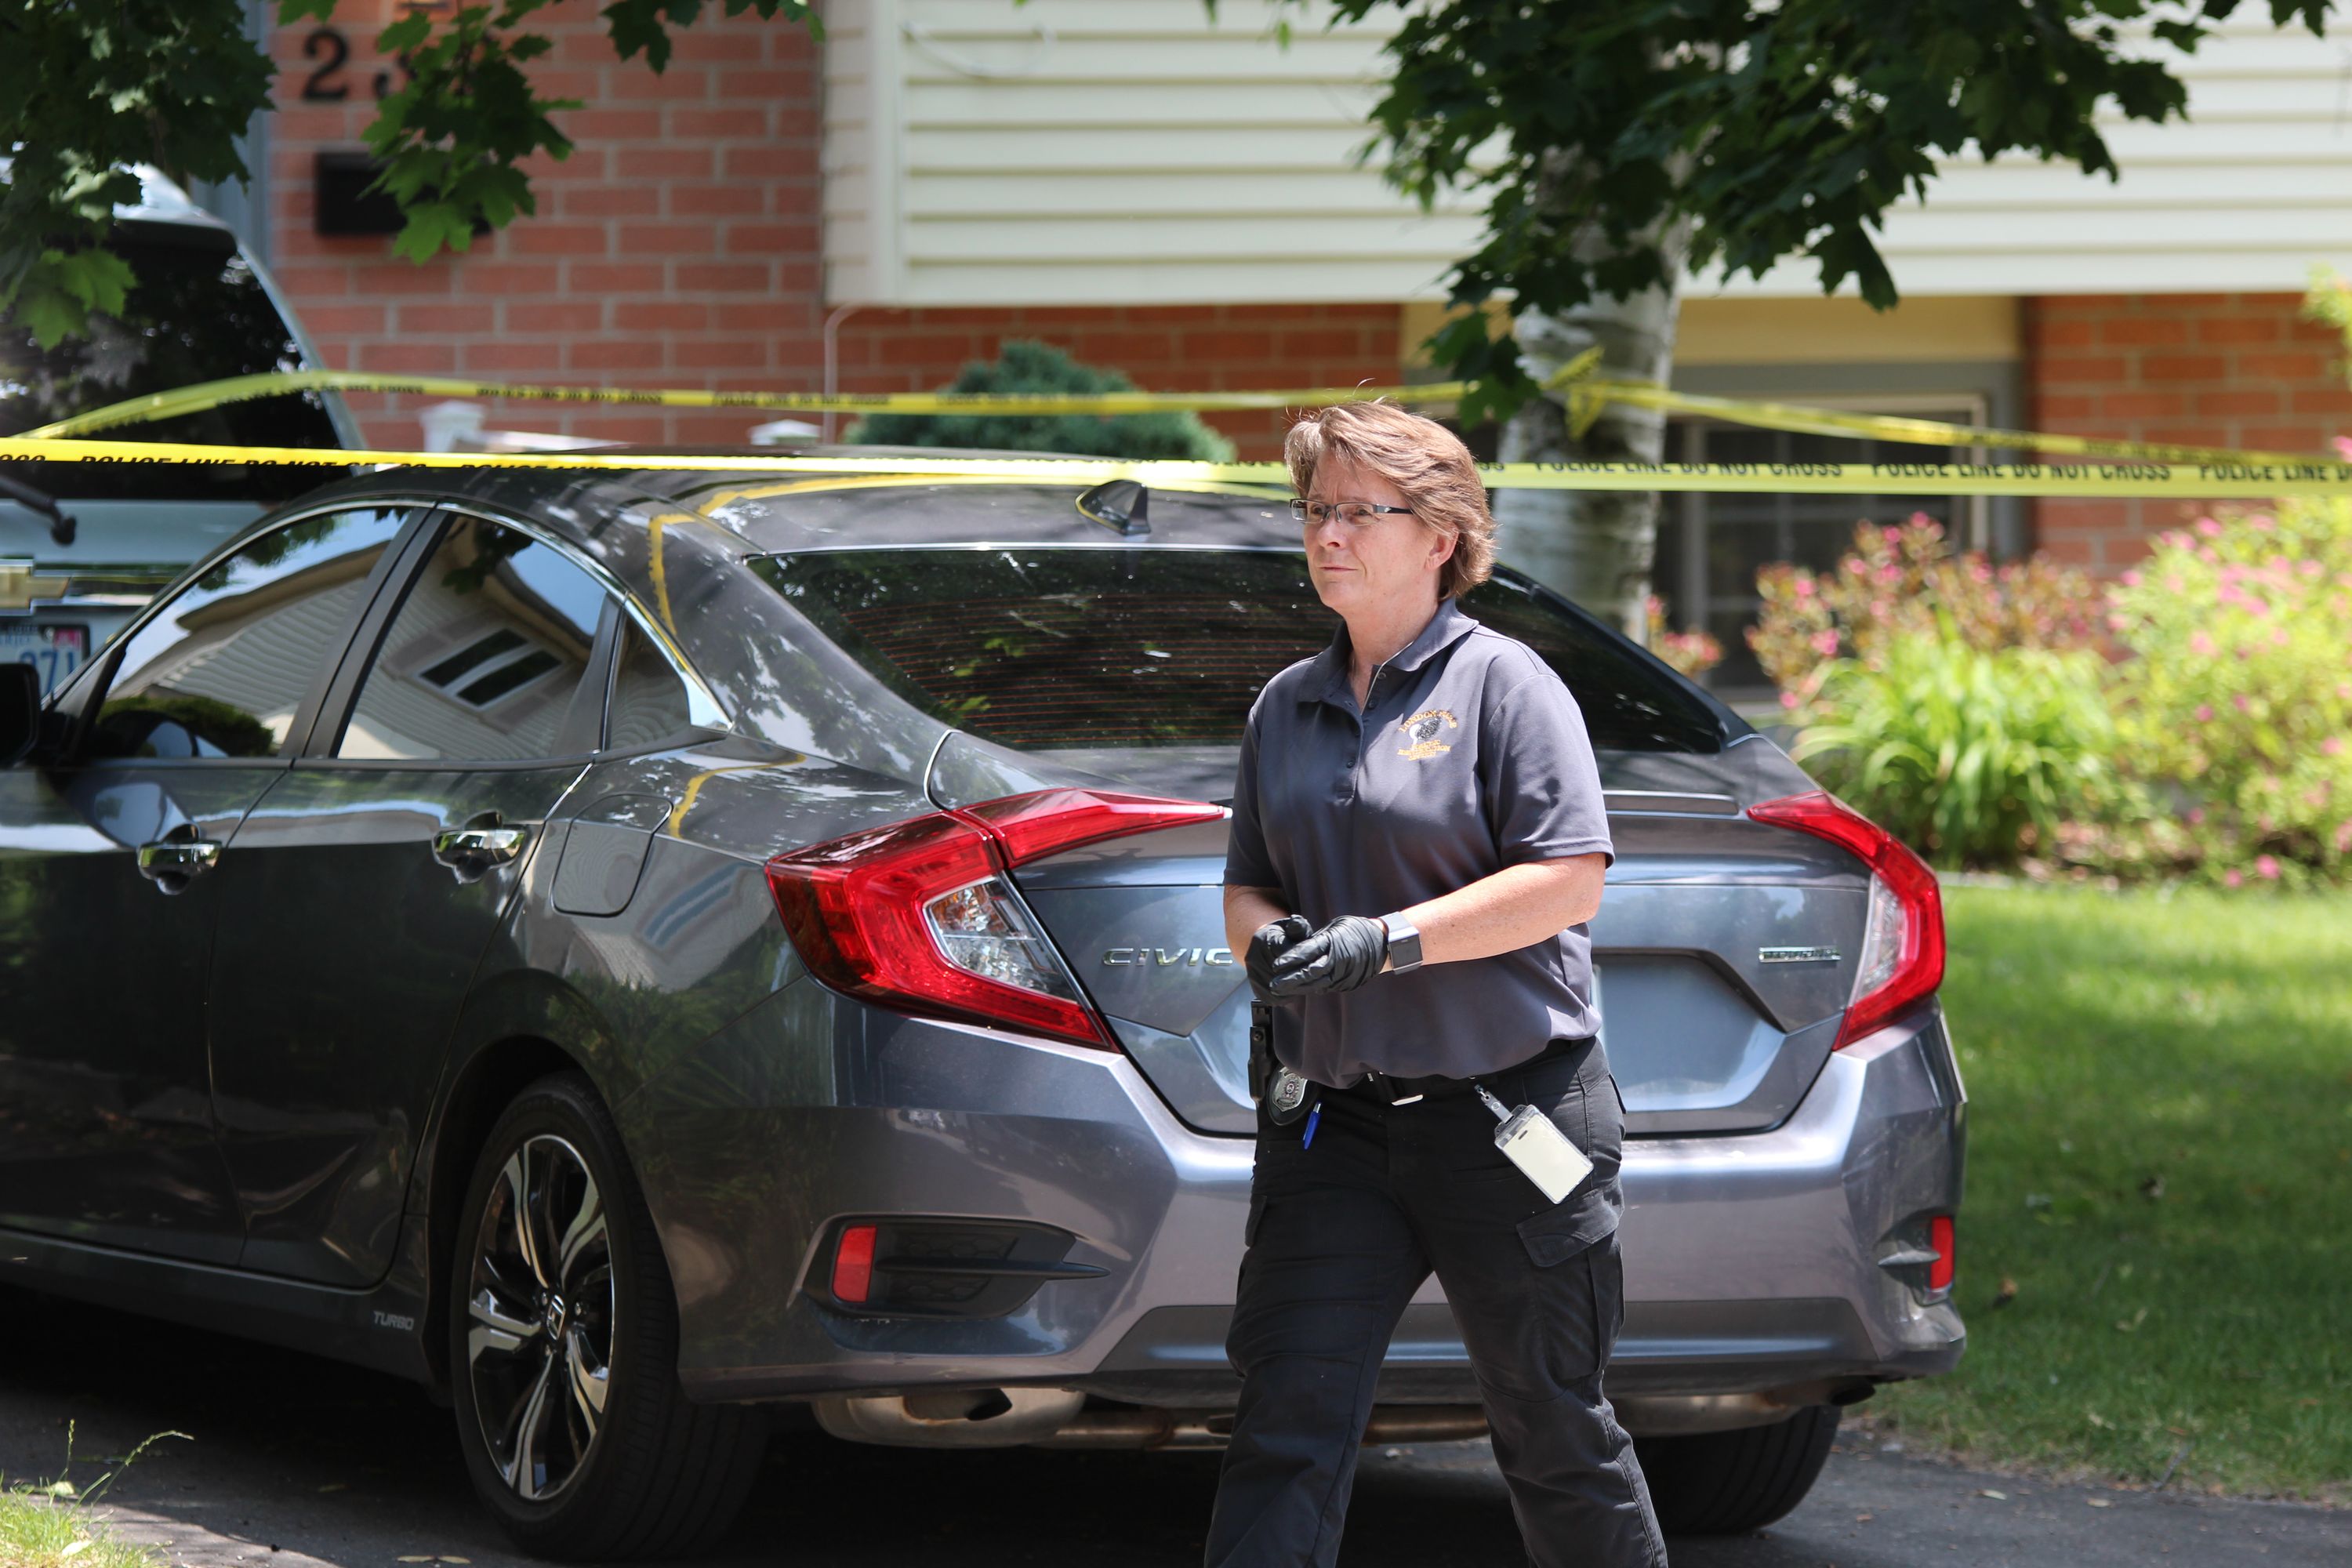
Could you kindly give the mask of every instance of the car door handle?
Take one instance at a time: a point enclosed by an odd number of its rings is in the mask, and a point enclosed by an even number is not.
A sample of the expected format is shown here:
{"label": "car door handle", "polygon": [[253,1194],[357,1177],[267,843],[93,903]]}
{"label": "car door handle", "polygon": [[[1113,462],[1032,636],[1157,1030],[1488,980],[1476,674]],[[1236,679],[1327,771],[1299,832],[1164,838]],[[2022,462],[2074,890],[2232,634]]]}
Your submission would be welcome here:
{"label": "car door handle", "polygon": [[440,863],[458,869],[478,870],[511,862],[520,855],[529,839],[529,829],[518,826],[470,826],[436,832],[433,841],[433,854]]}
{"label": "car door handle", "polygon": [[168,894],[181,892],[193,879],[215,868],[222,846],[219,842],[190,837],[170,837],[141,845],[136,853],[139,872]]}

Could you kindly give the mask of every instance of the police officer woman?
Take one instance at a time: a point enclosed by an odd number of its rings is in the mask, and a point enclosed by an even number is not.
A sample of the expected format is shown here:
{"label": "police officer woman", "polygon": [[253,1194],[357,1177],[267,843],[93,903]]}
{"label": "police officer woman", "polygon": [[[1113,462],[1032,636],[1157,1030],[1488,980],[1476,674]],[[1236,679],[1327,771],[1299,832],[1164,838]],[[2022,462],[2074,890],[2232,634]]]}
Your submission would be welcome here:
{"label": "police officer woman", "polygon": [[[1358,403],[1310,414],[1291,429],[1286,448],[1314,586],[1344,624],[1328,648],[1269,680],[1249,715],[1234,798],[1223,897],[1229,941],[1272,1013],[1283,1074],[1262,1105],[1244,1259],[1227,1352],[1244,1381],[1206,1549],[1212,1566],[1333,1563],[1378,1373],[1402,1310],[1433,1268],[1443,1285],[1470,1356],[1525,1546],[1536,1564],[1664,1565],[1665,1552],[1631,1442],[1601,1384],[1622,1312],[1617,1226],[1622,1109],[1597,1038],[1587,930],[1612,854],[1596,765],[1579,709],[1559,679],[1530,649],[1466,616],[1455,599],[1490,574],[1494,525],[1471,454],[1443,426],[1387,405]],[[1498,1113],[1530,1105],[1582,1154],[1559,1153],[1578,1183],[1557,1203],[1496,1144]]]}

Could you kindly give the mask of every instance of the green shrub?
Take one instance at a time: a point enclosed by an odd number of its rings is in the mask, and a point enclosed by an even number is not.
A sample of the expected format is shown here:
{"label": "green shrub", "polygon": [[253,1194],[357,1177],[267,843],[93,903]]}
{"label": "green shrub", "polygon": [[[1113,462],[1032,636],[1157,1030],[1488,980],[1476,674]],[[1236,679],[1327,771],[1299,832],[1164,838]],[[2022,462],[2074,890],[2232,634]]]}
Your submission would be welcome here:
{"label": "green shrub", "polygon": [[2110,628],[2133,657],[2113,671],[2122,772],[2144,791],[2147,810],[2086,837],[2081,858],[2114,869],[2188,872],[2231,885],[2252,879],[2296,883],[2352,870],[2352,664],[2347,664],[2346,627],[2352,625],[2352,499],[2284,501],[2274,512],[2225,510],[2159,537],[2150,556],[2111,592]]}
{"label": "green shrub", "polygon": [[[1776,564],[1758,574],[1764,612],[1748,638],[1802,732],[1795,751],[1832,786],[1944,865],[2013,860],[2027,847],[2045,860],[2126,876],[2185,875],[2228,884],[2339,881],[2352,875],[2352,673],[2344,630],[2352,624],[2352,498],[2287,500],[2272,511],[2222,510],[2158,539],[2150,557],[2097,599],[2081,574],[2037,558],[1995,569],[1976,556],[1950,556],[1934,522],[1919,515],[1901,528],[1858,527],[1854,550],[1830,574]],[[2352,351],[2352,280],[2320,268],[2305,301],[2305,316],[2342,331]],[[2335,446],[2352,460],[2352,438]]]}
{"label": "green shrub", "polygon": [[[1169,411],[1119,416],[871,415],[850,426],[845,438],[854,444],[1035,450],[1133,459],[1168,459],[1231,462],[1235,453],[1233,445],[1192,413]],[[1119,373],[1084,366],[1048,344],[1026,341],[1007,341],[995,362],[969,363],[948,391],[961,393],[1052,393],[1093,394],[1135,390]]]}
{"label": "green shrub", "polygon": [[1869,658],[1832,660],[1821,669],[1793,753],[1828,787],[1941,867],[2010,865],[2028,852],[2049,853],[2063,820],[2100,804],[2110,792],[2114,726],[2101,695],[2100,659],[2096,653],[2015,647],[1983,649],[1963,640],[1946,616],[1936,630],[1887,636]]}
{"label": "green shrub", "polygon": [[[2313,268],[2303,313],[2306,319],[2337,329],[2343,334],[2347,349],[2352,349],[2352,280],[2325,265]],[[2352,442],[2339,438],[2337,445],[2346,453],[2347,460],[2352,460]]]}

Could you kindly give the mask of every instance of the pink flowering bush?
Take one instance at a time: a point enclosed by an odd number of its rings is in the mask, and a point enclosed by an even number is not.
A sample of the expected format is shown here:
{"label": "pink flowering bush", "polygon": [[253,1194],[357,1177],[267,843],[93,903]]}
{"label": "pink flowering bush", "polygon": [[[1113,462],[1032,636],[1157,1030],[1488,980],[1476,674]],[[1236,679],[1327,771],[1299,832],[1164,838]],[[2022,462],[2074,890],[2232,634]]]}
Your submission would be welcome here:
{"label": "pink flowering bush", "polygon": [[[2352,879],[2352,498],[2284,502],[2271,511],[2220,510],[2161,538],[2146,562],[2096,597],[2083,575],[2039,558],[1994,569],[1978,557],[1950,554],[1931,520],[1857,530],[1855,550],[1826,574],[1782,564],[1759,574],[1765,613],[1748,638],[1801,732],[1794,751],[1820,776],[1943,865],[2025,861],[2028,871],[2190,876],[2232,886],[2300,885]],[[2315,276],[2305,313],[2341,330],[2352,351],[2352,280],[2323,269]],[[2335,445],[2352,462],[2352,437]]]}
{"label": "pink flowering bush", "polygon": [[1678,632],[1668,629],[1663,600],[1654,594],[1646,599],[1647,643],[1650,650],[1684,676],[1695,679],[1721,662],[1724,650],[1717,638],[1705,631]]}
{"label": "pink flowering bush", "polygon": [[2100,601],[2084,575],[2040,557],[1995,567],[1977,553],[1952,554],[1937,522],[1917,514],[1900,526],[1858,525],[1854,549],[1828,574],[1780,564],[1759,573],[1763,614],[1748,637],[1800,733],[1793,753],[1828,786],[1942,867],[2002,866],[2053,852],[2067,824],[2098,814],[2113,795],[2113,729],[2101,697]]}
{"label": "pink flowering bush", "polygon": [[2128,658],[2115,666],[2110,679],[2121,771],[2140,787],[2139,807],[2080,834],[2075,854],[2095,863],[2192,874],[2226,883],[2300,883],[2352,870],[2352,500],[2284,502],[2275,511],[2221,511],[2160,537],[2152,554],[2112,589],[2109,627]]}
{"label": "pink flowering bush", "polygon": [[1786,564],[1767,566],[1758,575],[1762,614],[1747,636],[1764,669],[1781,689],[1783,707],[1801,710],[1814,700],[1832,668],[1842,660],[1868,659],[1896,637],[1950,636],[1983,652],[2008,647],[2064,649],[2096,646],[2101,640],[2100,603],[2085,574],[2039,555],[1994,567],[1979,552],[1951,552],[1939,523],[1921,513],[1897,526],[1857,524],[1854,549],[1828,574]]}

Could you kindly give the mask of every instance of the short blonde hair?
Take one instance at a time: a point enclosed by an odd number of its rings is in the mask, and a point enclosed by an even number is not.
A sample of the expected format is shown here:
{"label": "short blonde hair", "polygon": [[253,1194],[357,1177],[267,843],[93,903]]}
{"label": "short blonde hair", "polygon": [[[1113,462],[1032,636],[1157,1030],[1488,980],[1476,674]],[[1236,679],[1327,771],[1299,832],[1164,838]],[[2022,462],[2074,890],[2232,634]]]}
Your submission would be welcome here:
{"label": "short blonde hair", "polygon": [[1454,552],[1439,569],[1439,597],[1455,596],[1488,580],[1494,563],[1496,526],[1474,458],[1458,437],[1440,423],[1384,402],[1374,401],[1336,405],[1307,413],[1293,425],[1286,437],[1285,458],[1297,494],[1308,495],[1318,466],[1328,457],[1357,465],[1387,481],[1406,497],[1422,524],[1454,538]]}

